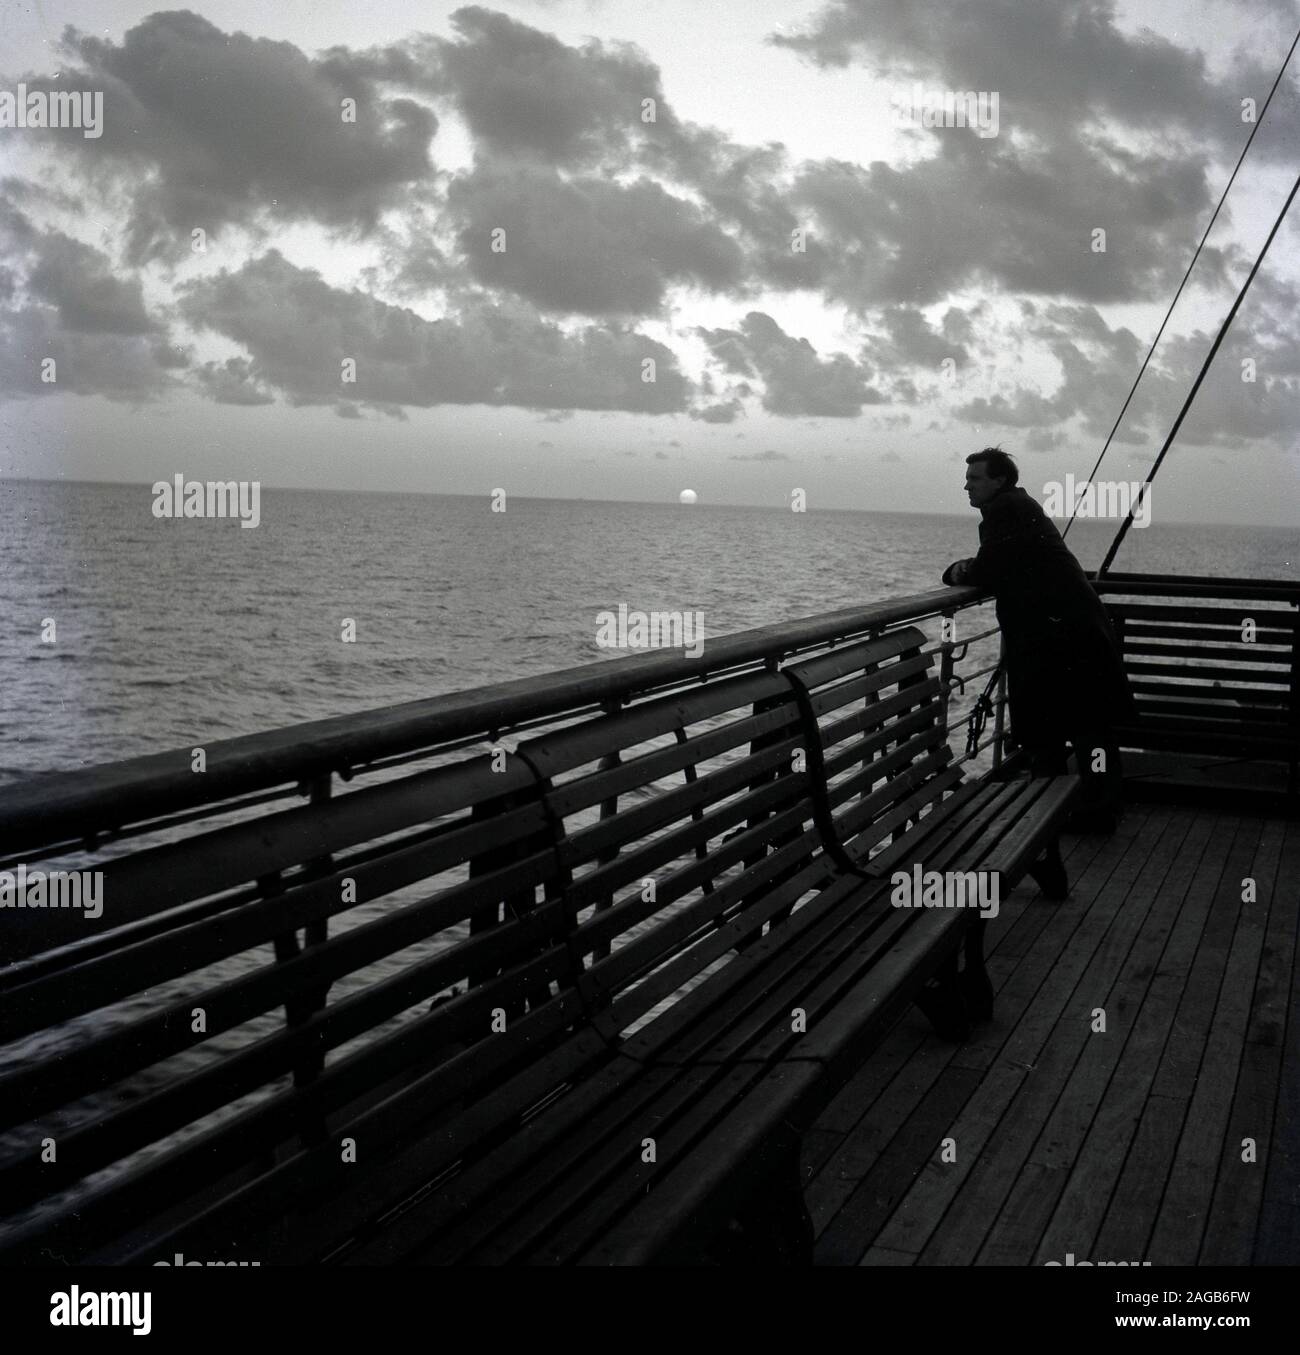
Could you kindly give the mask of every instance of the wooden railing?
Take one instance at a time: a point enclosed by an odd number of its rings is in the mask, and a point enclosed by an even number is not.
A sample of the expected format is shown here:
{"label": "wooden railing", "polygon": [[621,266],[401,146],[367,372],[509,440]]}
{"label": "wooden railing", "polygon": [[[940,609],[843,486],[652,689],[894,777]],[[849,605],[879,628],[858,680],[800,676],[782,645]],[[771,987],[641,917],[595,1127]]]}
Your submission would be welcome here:
{"label": "wooden railing", "polygon": [[[832,651],[856,640],[920,622],[938,659],[946,729],[959,760],[967,756],[964,721],[998,658],[999,634],[986,595],[973,588],[941,589],[750,630],[712,640],[697,657],[673,649],[645,652],[389,707],[62,773],[41,774],[0,788],[0,870],[52,862],[66,869],[86,869],[115,859],[125,847],[177,846],[215,827],[275,812],[306,799],[303,832],[309,836],[312,817],[346,801],[350,791],[406,775],[406,769],[445,765],[465,749],[497,746],[505,736],[568,725],[737,674],[771,668],[794,656]],[[1300,583],[1111,573],[1097,583],[1118,632],[1152,746],[1231,745],[1238,734],[1294,742],[1300,730]],[[0,935],[0,965],[87,936],[85,923],[51,912],[38,923],[10,913]],[[1002,761],[1005,739],[1005,683],[998,677],[986,733],[970,759],[981,771]],[[142,896],[118,900],[112,925],[140,921],[159,906]],[[1259,627],[1254,641],[1242,641],[1239,631],[1247,616]]]}
{"label": "wooden railing", "polygon": [[[129,840],[134,849],[177,844],[219,826],[274,812],[306,798],[303,833],[309,837],[312,814],[346,801],[348,791],[394,778],[417,764],[439,767],[467,748],[495,747],[504,736],[567,725],[678,690],[689,691],[724,676],[770,669],[792,656],[828,652],[849,643],[922,621],[939,657],[946,728],[962,720],[997,660],[998,629],[990,614],[959,622],[959,615],[986,607],[991,599],[975,588],[945,588],[732,634],[710,641],[698,657],[674,649],[639,653],[399,705],[110,763],[71,772],[38,775],[0,788],[0,870],[49,864],[84,871],[113,860]],[[87,936],[86,923],[51,912],[36,927],[14,918],[0,934],[0,965]],[[971,755],[981,768],[1001,760],[1004,691],[998,686],[991,730]],[[140,921],[159,906],[142,895],[117,899],[112,926]],[[965,758],[965,728],[951,730],[954,751]]]}

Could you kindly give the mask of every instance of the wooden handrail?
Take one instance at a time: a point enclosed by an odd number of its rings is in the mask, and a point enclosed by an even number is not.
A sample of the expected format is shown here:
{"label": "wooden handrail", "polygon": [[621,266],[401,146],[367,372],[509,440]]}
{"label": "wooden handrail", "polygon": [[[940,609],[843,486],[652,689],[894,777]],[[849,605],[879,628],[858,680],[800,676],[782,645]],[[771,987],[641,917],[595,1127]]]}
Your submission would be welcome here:
{"label": "wooden handrail", "polygon": [[[348,776],[352,770],[413,752],[417,756],[468,736],[494,737],[523,723],[594,712],[606,704],[675,687],[893,626],[947,613],[948,615],[988,600],[989,594],[972,587],[948,587],[756,628],[709,641],[702,654],[692,658],[678,649],[633,655],[210,743],[196,740],[194,745],[63,773],[42,773],[0,787],[0,854],[62,841],[81,840],[205,805],[282,787],[287,795],[295,786],[337,772]],[[1110,574],[1095,584],[1101,593],[1284,601],[1300,606],[1300,582],[1217,579],[1208,576]],[[191,748],[201,743],[206,753],[206,771],[191,771]]]}
{"label": "wooden handrail", "polygon": [[[710,641],[698,657],[674,649],[627,656],[353,714],[301,723],[261,733],[216,741],[67,772],[42,773],[0,788],[0,852],[89,837],[160,816],[273,787],[287,788],[335,772],[345,774],[389,756],[481,733],[487,738],[531,720],[592,711],[605,703],[662,690],[900,624],[976,606],[989,596],[974,587],[941,587],[926,592],[746,630]],[[191,771],[193,746],[205,748],[206,772]]]}
{"label": "wooden handrail", "polygon": [[1285,601],[1300,606],[1300,581],[1224,579],[1207,576],[1147,575],[1109,573],[1099,580],[1091,570],[1087,575],[1098,592],[1104,594],[1125,594],[1137,596],[1205,597],[1267,601]]}

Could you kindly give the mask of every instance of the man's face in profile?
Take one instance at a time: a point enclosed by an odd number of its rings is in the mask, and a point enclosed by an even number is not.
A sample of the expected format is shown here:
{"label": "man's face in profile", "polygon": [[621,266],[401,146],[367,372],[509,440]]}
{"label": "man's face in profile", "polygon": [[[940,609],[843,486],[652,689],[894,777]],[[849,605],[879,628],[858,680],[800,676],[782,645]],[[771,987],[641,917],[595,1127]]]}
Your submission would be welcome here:
{"label": "man's face in profile", "polygon": [[990,477],[987,472],[987,462],[977,461],[968,465],[966,471],[965,486],[970,504],[978,508],[994,497],[1003,486],[1003,479]]}

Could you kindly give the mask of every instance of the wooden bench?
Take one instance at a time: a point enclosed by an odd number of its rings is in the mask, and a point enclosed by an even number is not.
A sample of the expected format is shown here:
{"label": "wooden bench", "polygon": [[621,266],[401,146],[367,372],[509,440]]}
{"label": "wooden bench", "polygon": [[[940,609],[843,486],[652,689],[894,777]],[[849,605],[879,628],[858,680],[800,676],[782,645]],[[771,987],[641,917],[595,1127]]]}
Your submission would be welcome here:
{"label": "wooden bench", "polygon": [[[940,688],[921,631],[909,626],[811,659],[710,681],[525,740],[508,756],[481,755],[125,856],[104,868],[105,915],[121,924],[0,970],[0,1052],[39,1039],[46,1056],[0,1071],[0,1198],[9,1212],[0,1261],[156,1262],[173,1258],[274,1263],[636,1262],[697,1257],[729,1236],[750,1254],[806,1260],[810,1241],[797,1178],[798,1136],[913,998],[952,1034],[992,1009],[975,910],[893,907],[891,871],[995,871],[1004,894],[1050,842],[1077,786],[1075,778],[964,781],[947,745]],[[872,876],[846,872],[825,845],[828,830]],[[814,813],[814,773],[826,778],[825,815]]]}

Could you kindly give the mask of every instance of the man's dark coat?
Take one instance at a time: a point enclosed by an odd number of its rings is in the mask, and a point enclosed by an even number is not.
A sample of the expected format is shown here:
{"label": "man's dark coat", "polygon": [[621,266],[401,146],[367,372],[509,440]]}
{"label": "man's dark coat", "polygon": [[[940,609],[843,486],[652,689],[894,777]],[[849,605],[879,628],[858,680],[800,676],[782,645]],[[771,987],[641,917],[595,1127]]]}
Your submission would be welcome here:
{"label": "man's dark coat", "polygon": [[[1018,486],[1004,489],[981,508],[980,548],[963,582],[995,592],[997,617],[1004,636],[1012,735],[1020,745],[1031,748],[1055,744],[1076,734],[1096,735],[1136,716],[1117,642],[1100,599],[1043,507]],[[955,563],[944,572],[943,583],[951,584]]]}

